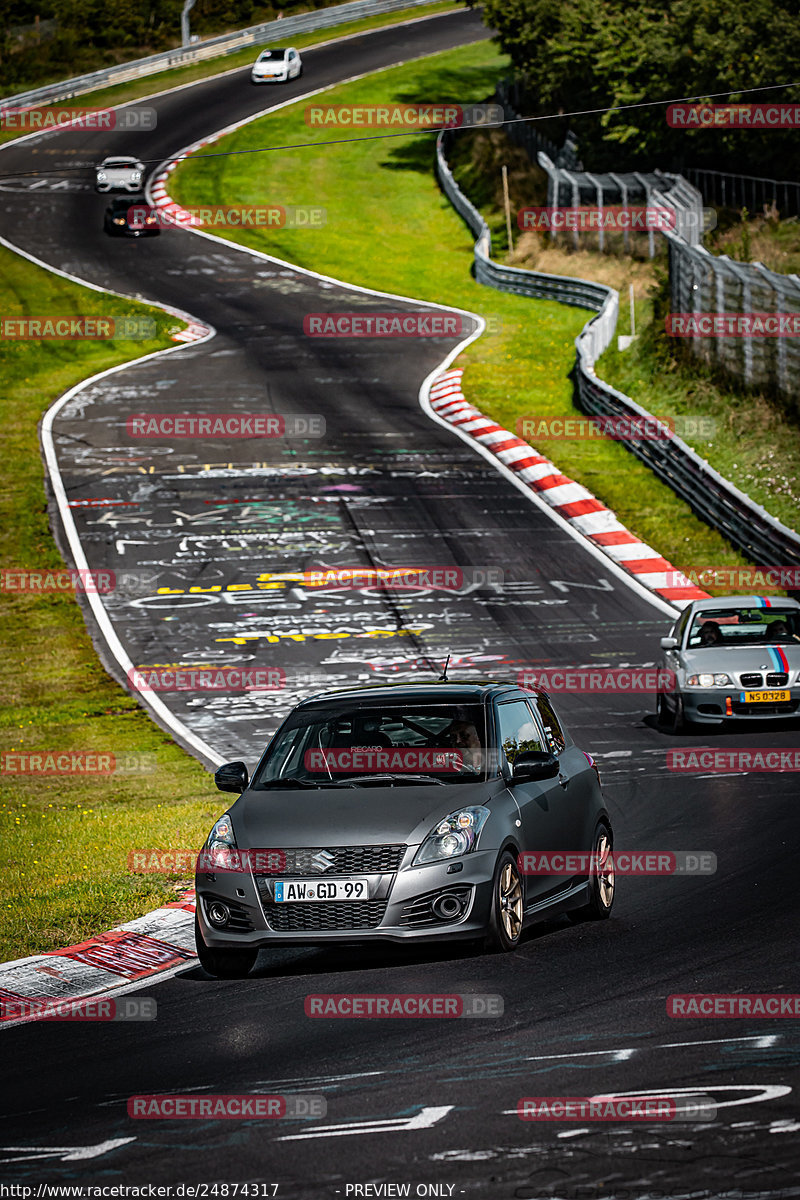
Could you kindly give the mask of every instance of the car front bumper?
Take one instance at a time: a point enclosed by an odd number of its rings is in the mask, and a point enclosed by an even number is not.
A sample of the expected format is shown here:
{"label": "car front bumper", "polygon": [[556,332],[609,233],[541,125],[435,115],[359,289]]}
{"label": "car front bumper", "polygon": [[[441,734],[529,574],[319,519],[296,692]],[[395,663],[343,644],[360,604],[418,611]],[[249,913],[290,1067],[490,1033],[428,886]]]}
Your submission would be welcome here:
{"label": "car front bumper", "polygon": [[[490,917],[492,882],[498,850],[482,850],[453,861],[404,867],[392,874],[370,875],[369,901],[310,901],[277,904],[271,901],[271,879],[246,872],[216,872],[213,881],[205,874],[197,874],[196,885],[198,920],[205,943],[209,948],[262,947],[283,944],[318,944],[329,942],[389,941],[394,942],[474,939],[486,934]],[[238,928],[217,928],[209,922],[204,901],[214,898],[233,906]],[[444,892],[458,896],[463,906],[459,915],[449,919],[438,919],[430,907],[433,900]],[[447,870],[458,863],[462,866],[457,872]]]}
{"label": "car front bumper", "polygon": [[131,182],[121,182],[108,181],[104,182],[96,182],[95,189],[98,193],[119,192],[137,193],[142,190],[143,185],[141,181],[135,183]]}
{"label": "car front bumper", "polygon": [[743,689],[727,687],[714,689],[686,688],[681,692],[686,720],[701,724],[719,724],[725,721],[791,720],[800,717],[800,687],[777,689],[760,689],[764,691],[789,691],[790,701],[772,704],[768,703],[746,703],[741,700]]}

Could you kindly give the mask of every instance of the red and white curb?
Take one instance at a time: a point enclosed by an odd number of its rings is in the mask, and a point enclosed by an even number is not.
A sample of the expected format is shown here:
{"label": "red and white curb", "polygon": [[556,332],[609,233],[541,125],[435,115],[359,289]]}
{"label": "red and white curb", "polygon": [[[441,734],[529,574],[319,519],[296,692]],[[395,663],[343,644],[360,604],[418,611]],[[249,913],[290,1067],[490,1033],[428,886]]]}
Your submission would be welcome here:
{"label": "red and white curb", "polygon": [[582,486],[562,474],[556,466],[526,442],[494,422],[465,400],[461,387],[462,369],[450,369],[436,378],[429,389],[429,402],[436,415],[473,439],[492,454],[505,467],[510,470],[557,514],[643,586],[678,608],[685,607],[690,601],[708,596],[655,550],[627,530],[614,513]]}
{"label": "red and white curb", "polygon": [[[176,901],[167,904],[139,918],[78,944],[54,951],[0,964],[0,1007],[34,1001],[55,1005],[65,1003],[71,1005],[100,996],[111,998],[150,978],[191,963],[195,956],[194,923],[195,900],[193,891],[189,891]],[[41,1018],[35,1014],[7,1020],[0,1019],[0,1029]]]}

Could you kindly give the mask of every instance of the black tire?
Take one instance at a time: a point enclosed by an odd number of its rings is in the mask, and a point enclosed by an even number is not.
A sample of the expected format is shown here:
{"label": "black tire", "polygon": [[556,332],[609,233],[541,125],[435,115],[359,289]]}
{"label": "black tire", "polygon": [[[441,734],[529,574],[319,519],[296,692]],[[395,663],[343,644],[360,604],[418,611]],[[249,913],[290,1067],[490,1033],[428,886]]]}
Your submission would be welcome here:
{"label": "black tire", "polygon": [[[574,922],[590,920],[605,920],[610,916],[615,894],[615,877],[612,858],[610,868],[606,873],[601,870],[592,872],[589,877],[590,889],[590,900],[586,905],[578,909],[570,910],[567,915]],[[592,851],[595,861],[601,863],[613,849],[613,834],[607,823],[601,822],[595,832]]]}
{"label": "black tire", "polygon": [[675,708],[672,721],[671,729],[672,735],[679,735],[688,731],[689,723],[686,719],[683,698],[680,693],[676,693],[675,698]]}
{"label": "black tire", "polygon": [[488,933],[485,942],[485,948],[491,952],[503,953],[513,951],[520,942],[523,924],[524,889],[515,857],[510,851],[504,851],[498,859],[493,876],[491,907]]}
{"label": "black tire", "polygon": [[195,939],[198,959],[206,973],[216,978],[233,979],[246,977],[254,965],[258,954],[257,949],[213,949],[208,947],[203,940],[197,916],[195,914]]}
{"label": "black tire", "polygon": [[666,705],[665,697],[662,693],[658,693],[657,697],[656,712],[657,723],[661,728],[665,728],[671,723],[672,717],[669,710]]}

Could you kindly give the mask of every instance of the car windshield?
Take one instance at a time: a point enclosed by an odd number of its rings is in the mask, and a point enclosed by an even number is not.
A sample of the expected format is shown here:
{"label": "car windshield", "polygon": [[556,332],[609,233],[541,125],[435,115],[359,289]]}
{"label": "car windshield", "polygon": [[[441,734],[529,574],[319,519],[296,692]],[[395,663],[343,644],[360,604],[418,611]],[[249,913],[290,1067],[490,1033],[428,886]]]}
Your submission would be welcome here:
{"label": "car windshield", "polygon": [[284,49],[272,49],[263,51],[259,57],[258,62],[272,60],[280,60],[285,58],[287,51]]}
{"label": "car windshield", "polygon": [[767,645],[785,643],[800,643],[800,614],[797,610],[776,608],[743,608],[722,608],[718,610],[706,609],[696,614],[691,626],[687,646],[692,649],[719,646],[726,647],[744,645]]}
{"label": "car windshield", "polygon": [[365,783],[418,784],[421,780],[450,784],[486,779],[487,762],[485,716],[482,704],[407,704],[403,706],[372,702],[368,705],[337,704],[301,709],[292,714],[278,734],[251,787],[302,786],[347,786],[352,779]]}
{"label": "car windshield", "polygon": [[116,167],[120,168],[133,167],[137,167],[140,165],[137,160],[130,158],[113,157],[106,160],[100,165],[106,167]]}

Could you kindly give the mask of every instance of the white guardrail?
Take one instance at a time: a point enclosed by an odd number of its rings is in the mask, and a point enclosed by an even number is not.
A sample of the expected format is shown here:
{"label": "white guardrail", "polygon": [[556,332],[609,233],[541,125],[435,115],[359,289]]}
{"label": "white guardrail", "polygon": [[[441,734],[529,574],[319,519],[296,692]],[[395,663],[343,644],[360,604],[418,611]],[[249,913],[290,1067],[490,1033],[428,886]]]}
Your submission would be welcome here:
{"label": "white guardrail", "polygon": [[354,0],[348,3],[325,9],[308,12],[258,25],[183,47],[106,68],[8,97],[2,98],[2,104],[15,107],[33,103],[58,103],[100,89],[164,71],[232,53],[254,43],[266,43],[277,40],[285,44],[299,33],[325,29],[370,16],[429,6],[437,0]]}
{"label": "white guardrail", "polygon": [[[613,340],[618,314],[618,293],[606,285],[582,279],[557,276],[495,263],[491,258],[491,233],[481,214],[458,187],[447,162],[446,152],[454,136],[452,131],[442,131],[437,138],[437,174],[445,194],[475,235],[474,260],[475,277],[480,283],[501,290],[597,310],[575,340],[576,356],[573,374],[577,407],[588,414],[656,421],[646,409],[596,376],[594,363]],[[716,471],[678,436],[660,439],[624,438],[618,439],[691,506],[694,512],[757,564],[800,565],[800,534],[782,524]]]}

